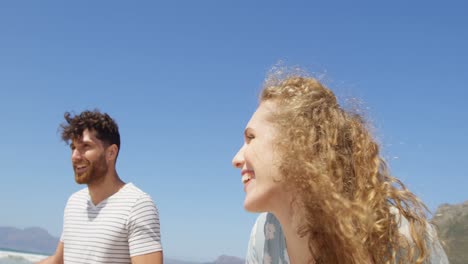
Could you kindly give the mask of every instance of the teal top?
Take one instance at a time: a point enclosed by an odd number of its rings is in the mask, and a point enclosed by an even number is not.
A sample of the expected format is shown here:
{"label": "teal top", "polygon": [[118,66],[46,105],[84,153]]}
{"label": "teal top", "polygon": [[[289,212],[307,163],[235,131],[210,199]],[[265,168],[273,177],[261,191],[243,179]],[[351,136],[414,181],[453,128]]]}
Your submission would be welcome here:
{"label": "teal top", "polygon": [[[249,242],[246,259],[246,264],[288,264],[290,263],[286,247],[286,244],[280,223],[274,215],[270,213],[261,213],[257,219],[252,229]],[[446,255],[438,239],[435,229],[430,225],[428,239],[430,244],[431,254],[428,260],[427,264],[447,264],[449,263]],[[408,221],[403,218],[400,225],[399,232],[408,237],[409,237],[409,228]]]}

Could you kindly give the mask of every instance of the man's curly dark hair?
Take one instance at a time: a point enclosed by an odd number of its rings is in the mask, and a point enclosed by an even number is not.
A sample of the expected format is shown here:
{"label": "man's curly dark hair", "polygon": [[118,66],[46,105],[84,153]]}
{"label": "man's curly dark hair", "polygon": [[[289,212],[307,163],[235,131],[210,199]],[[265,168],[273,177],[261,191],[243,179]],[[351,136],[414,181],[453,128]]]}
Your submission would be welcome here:
{"label": "man's curly dark hair", "polygon": [[109,146],[115,143],[120,151],[120,136],[117,123],[106,113],[102,113],[97,109],[92,111],[86,110],[77,115],[73,115],[69,112],[65,112],[64,117],[66,121],[59,126],[62,130],[61,137],[67,143],[71,140],[82,137],[83,131],[87,129],[95,132],[95,136]]}

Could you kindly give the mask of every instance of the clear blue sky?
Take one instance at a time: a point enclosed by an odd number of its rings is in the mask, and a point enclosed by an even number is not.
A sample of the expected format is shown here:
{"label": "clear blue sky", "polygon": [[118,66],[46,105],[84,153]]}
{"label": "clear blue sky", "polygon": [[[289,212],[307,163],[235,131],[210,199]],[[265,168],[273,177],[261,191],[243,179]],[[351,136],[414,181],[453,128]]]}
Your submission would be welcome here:
{"label": "clear blue sky", "polygon": [[462,2],[392,1],[383,3],[314,1],[173,1],[167,4],[151,1],[2,1],[0,5],[0,166],[1,170],[0,201],[0,225],[21,227],[40,226],[59,237],[61,230],[63,209],[70,194],[83,187],[74,183],[69,149],[60,139],[58,131],[64,112],[98,108],[114,117],[121,126],[122,147],[117,166],[121,178],[139,186],[153,197],[160,210],[165,255],[186,260],[209,261],[222,254],[244,257],[250,229],[257,215],[244,212],[242,205],[244,196],[239,172],[231,167],[231,159],[243,141],[243,128],[256,107],[258,93],[267,71],[279,60],[325,75],[326,84],[342,98],[356,97],[362,100],[394,174],[399,177],[434,210],[440,203],[458,203],[467,199],[468,127],[468,5]]}

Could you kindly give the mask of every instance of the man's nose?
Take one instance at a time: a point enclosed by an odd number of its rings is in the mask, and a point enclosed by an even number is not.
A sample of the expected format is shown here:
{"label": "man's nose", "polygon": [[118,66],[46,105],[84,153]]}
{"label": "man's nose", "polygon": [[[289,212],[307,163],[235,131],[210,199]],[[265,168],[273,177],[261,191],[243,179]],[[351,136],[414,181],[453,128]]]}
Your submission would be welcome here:
{"label": "man's nose", "polygon": [[81,160],[82,156],[82,155],[78,149],[74,149],[73,151],[72,149],[72,162],[76,162]]}

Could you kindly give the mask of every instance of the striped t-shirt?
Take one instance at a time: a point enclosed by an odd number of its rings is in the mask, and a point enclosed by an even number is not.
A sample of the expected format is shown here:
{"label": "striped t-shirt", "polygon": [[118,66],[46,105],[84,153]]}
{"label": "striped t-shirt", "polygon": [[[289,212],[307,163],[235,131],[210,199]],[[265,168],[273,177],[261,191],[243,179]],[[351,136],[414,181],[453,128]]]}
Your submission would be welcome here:
{"label": "striped t-shirt", "polygon": [[74,193],[69,199],[64,212],[64,225],[61,240],[64,245],[64,263],[131,263],[131,257],[150,253],[162,250],[160,235],[160,225],[158,211],[150,196],[142,191],[131,183],[128,183],[116,193],[94,206],[87,188]]}

